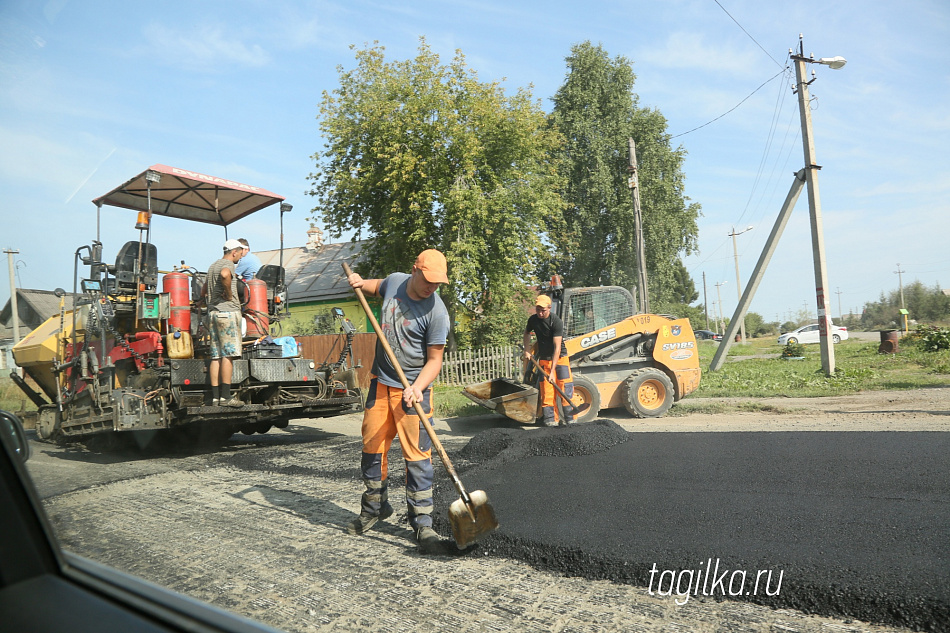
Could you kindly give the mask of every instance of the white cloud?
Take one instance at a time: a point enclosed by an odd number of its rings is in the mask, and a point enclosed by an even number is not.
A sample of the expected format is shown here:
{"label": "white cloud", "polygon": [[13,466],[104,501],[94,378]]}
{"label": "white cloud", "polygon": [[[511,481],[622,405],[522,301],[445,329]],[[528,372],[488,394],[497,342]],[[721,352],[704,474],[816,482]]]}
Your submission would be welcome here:
{"label": "white cloud", "polygon": [[266,66],[270,61],[270,56],[260,45],[245,43],[238,34],[225,32],[220,26],[203,25],[193,28],[190,32],[173,29],[157,23],[152,23],[145,28],[144,35],[148,45],[147,54],[175,66],[180,66],[191,70],[206,72],[218,70],[233,66],[256,68]]}
{"label": "white cloud", "polygon": [[641,61],[658,67],[670,69],[685,69],[700,70],[719,74],[724,72],[747,77],[750,69],[756,67],[761,54],[756,55],[746,47],[740,48],[729,45],[713,45],[708,43],[704,35],[700,33],[678,31],[670,34],[661,48],[644,48],[639,55]]}

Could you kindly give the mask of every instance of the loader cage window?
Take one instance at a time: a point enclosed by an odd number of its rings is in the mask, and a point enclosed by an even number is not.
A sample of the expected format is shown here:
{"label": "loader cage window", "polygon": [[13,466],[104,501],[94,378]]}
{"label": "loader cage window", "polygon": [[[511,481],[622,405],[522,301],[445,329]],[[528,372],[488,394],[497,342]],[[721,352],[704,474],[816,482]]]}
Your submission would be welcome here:
{"label": "loader cage window", "polygon": [[634,314],[633,298],[629,291],[621,287],[598,287],[594,288],[569,289],[564,321],[566,330],[565,338],[569,339],[595,331],[628,318]]}

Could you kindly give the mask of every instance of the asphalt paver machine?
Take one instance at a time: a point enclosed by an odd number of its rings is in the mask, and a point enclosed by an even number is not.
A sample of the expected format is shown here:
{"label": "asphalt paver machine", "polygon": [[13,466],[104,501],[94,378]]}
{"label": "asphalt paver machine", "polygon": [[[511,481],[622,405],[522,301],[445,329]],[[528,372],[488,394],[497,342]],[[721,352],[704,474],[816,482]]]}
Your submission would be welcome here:
{"label": "asphalt paver machine", "polygon": [[[293,341],[272,338],[269,329],[285,315],[286,291],[283,266],[265,266],[240,289],[245,327],[242,356],[233,360],[232,392],[243,404],[239,407],[214,406],[210,398],[208,333],[201,293],[206,274],[184,264],[163,272],[158,266],[158,246],[150,241],[152,221],[168,218],[226,226],[253,213],[284,202],[283,197],[257,187],[164,165],[155,165],[94,201],[97,208],[97,240],[75,252],[74,309],[55,315],[13,347],[14,360],[39,387],[42,394],[18,377],[14,378],[38,407],[37,432],[40,439],[65,441],[112,433],[166,431],[186,439],[221,441],[237,431],[251,434],[286,427],[291,419],[325,417],[360,410],[362,399],[350,350],[355,330],[338,309],[334,312],[340,322],[341,351],[338,357],[319,363],[300,356]],[[105,261],[98,231],[103,204],[137,211],[138,238],[121,246],[114,260]],[[216,240],[208,256],[221,247]],[[80,276],[80,262],[87,271]]]}

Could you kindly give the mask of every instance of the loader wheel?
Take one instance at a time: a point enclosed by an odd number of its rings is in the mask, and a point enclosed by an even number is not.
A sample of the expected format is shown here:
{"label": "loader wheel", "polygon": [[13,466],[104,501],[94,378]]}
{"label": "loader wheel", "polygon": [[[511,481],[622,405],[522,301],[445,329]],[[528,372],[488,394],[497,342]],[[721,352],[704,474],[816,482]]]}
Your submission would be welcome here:
{"label": "loader wheel", "polygon": [[576,423],[585,423],[594,420],[598,415],[601,404],[601,399],[600,392],[596,385],[589,379],[581,375],[573,374],[573,381],[574,390],[572,401],[575,406],[579,406],[585,403],[590,403],[590,407],[575,420]]}
{"label": "loader wheel", "polygon": [[660,370],[652,368],[644,368],[636,371],[627,378],[621,387],[621,394],[625,407],[630,414],[636,417],[645,418],[659,417],[669,410],[674,400],[674,388],[672,382],[668,376]]}
{"label": "loader wheel", "polygon": [[41,407],[38,412],[36,424],[36,430],[38,438],[43,441],[50,442],[55,442],[60,434],[61,424],[60,416],[55,406],[49,406],[47,407]]}

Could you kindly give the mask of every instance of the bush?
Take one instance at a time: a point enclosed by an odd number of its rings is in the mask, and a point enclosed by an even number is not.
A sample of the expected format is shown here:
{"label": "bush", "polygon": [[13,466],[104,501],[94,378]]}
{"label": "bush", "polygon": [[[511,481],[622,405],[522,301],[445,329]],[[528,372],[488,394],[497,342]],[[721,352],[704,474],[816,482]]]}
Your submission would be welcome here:
{"label": "bush", "polygon": [[796,342],[788,342],[782,352],[782,357],[790,358],[805,357],[805,346]]}
{"label": "bush", "polygon": [[925,351],[929,351],[933,352],[950,349],[950,328],[941,328],[933,326],[920,326],[913,334],[912,341]]}

